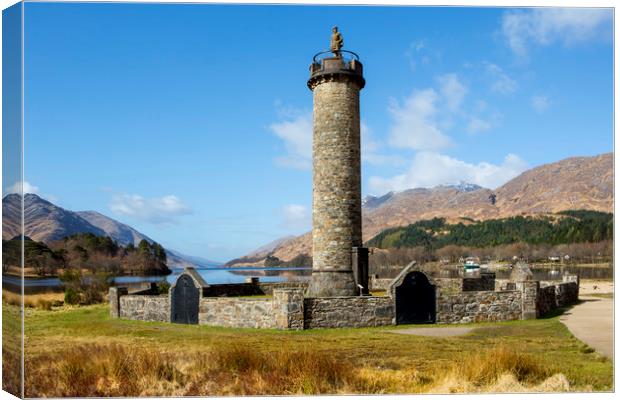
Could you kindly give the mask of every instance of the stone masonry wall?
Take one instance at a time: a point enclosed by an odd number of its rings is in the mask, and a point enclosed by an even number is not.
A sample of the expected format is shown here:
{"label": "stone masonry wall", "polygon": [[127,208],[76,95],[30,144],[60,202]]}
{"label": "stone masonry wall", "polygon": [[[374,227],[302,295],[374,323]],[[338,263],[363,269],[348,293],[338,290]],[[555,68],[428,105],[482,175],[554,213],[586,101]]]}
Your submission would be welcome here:
{"label": "stone masonry wall", "polygon": [[123,287],[109,287],[108,299],[110,307],[110,316],[113,318],[118,318],[120,315],[120,297],[128,294],[128,289]]}
{"label": "stone masonry wall", "polygon": [[539,288],[536,300],[537,317],[547,314],[550,311],[556,308],[556,303],[555,286],[547,286],[545,287]]}
{"label": "stone masonry wall", "polygon": [[378,278],[373,275],[371,275],[369,281],[370,290],[372,291],[387,290],[389,286],[393,280],[393,278]]}
{"label": "stone masonry wall", "polygon": [[389,297],[365,297],[304,298],[304,311],[305,329],[318,328],[359,327],[386,326],[394,324],[395,313],[393,300]]}
{"label": "stone masonry wall", "polygon": [[556,305],[559,307],[564,307],[569,305],[574,304],[578,301],[579,285],[577,282],[565,282],[555,286],[556,290]]}
{"label": "stone masonry wall", "polygon": [[201,298],[199,306],[199,324],[225,327],[248,328],[275,328],[276,326],[274,315],[274,310],[272,298],[263,298],[255,299],[218,297],[220,298]]}
{"label": "stone masonry wall", "polygon": [[495,285],[494,290],[497,291],[505,291],[516,290],[516,284],[508,279],[495,279]]}
{"label": "stone masonry wall", "polygon": [[273,308],[276,328],[281,329],[287,329],[300,330],[304,329],[304,294],[302,289],[281,289],[273,291]]}
{"label": "stone masonry wall", "polygon": [[[382,326],[395,324],[395,306],[393,297],[342,297],[304,298],[304,285],[294,285],[290,287],[275,286],[265,287],[254,283],[255,288],[247,291],[253,293],[257,289],[263,293],[269,289],[272,293],[272,298],[200,297],[198,323],[223,327],[295,329]],[[578,301],[579,287],[579,277],[564,277],[563,282],[555,281],[542,282],[528,281],[511,283],[517,290],[489,291],[462,291],[463,283],[460,279],[437,278],[433,281],[437,286],[436,323],[464,323],[488,321],[500,321],[537,318],[556,308],[570,305]],[[110,316],[136,320],[170,322],[170,301],[168,295],[154,295],[145,290],[140,294],[127,294],[127,289],[111,287],[109,292]],[[248,285],[239,285],[241,291],[248,289]],[[494,282],[496,286],[503,287],[505,282]]]}
{"label": "stone masonry wall", "polygon": [[495,291],[495,273],[480,273],[480,276],[476,278],[464,278],[462,281],[462,291]]}
{"label": "stone masonry wall", "polygon": [[360,140],[359,87],[355,84],[346,80],[335,79],[317,84],[313,89],[313,228],[313,272],[308,291],[312,297],[343,296],[356,295],[358,290],[353,277],[351,248],[362,246]]}
{"label": "stone masonry wall", "polygon": [[308,282],[302,281],[294,281],[290,282],[259,282],[258,285],[260,289],[264,294],[269,295],[273,295],[275,290],[286,289],[298,289],[305,290],[308,286]]}
{"label": "stone masonry wall", "polygon": [[573,281],[561,282],[557,282],[553,285],[548,284],[551,282],[544,282],[549,286],[542,287],[539,289],[536,302],[537,310],[537,316],[542,316],[559,307],[564,307],[576,303],[578,300],[578,294],[579,290],[578,283]]}
{"label": "stone masonry wall", "polygon": [[537,317],[538,313],[537,300],[539,288],[539,281],[524,281],[522,282],[514,282],[515,287],[516,285],[516,290],[522,292],[522,314],[521,319],[525,320],[534,319]]}
{"label": "stone masonry wall", "polygon": [[458,278],[433,278],[437,286],[437,297],[449,295],[456,295],[461,293],[463,288],[462,279]]}
{"label": "stone masonry wall", "polygon": [[166,295],[126,295],[119,298],[120,309],[119,310],[119,317],[129,319],[136,320],[153,321],[170,322],[170,306],[169,297]]}
{"label": "stone masonry wall", "polygon": [[439,296],[438,300],[436,318],[437,323],[464,323],[490,321],[498,321],[517,320],[521,318],[522,309],[521,300],[521,291],[496,292],[480,291],[478,292],[466,292],[456,295]]}

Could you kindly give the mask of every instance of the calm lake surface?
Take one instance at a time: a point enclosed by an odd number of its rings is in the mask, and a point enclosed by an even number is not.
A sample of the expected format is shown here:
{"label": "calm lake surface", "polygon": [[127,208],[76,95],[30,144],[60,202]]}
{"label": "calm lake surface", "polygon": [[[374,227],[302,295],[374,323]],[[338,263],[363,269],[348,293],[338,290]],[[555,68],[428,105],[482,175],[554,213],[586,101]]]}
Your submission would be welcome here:
{"label": "calm lake surface", "polygon": [[[239,268],[203,268],[196,270],[209,284],[242,283],[249,277],[258,277],[261,282],[274,282],[308,280],[311,274],[311,268],[307,267]],[[532,268],[535,280],[561,280],[564,274],[577,274],[583,279],[613,279],[613,267],[610,265],[606,267],[598,267],[574,265],[538,268]],[[165,279],[170,283],[174,283],[179,275],[183,270],[182,268],[172,268],[172,274],[165,276],[118,276],[113,278],[116,285],[135,285],[147,282],[158,282]],[[40,292],[50,290],[56,291],[61,290],[61,281],[57,278],[27,278],[24,283],[26,292]],[[432,274],[441,277],[467,277],[472,275],[464,273],[461,265],[452,267],[446,267],[440,271],[435,270]],[[3,286],[12,291],[19,290],[20,284],[20,278],[12,276],[2,276]],[[498,279],[508,278],[510,274],[510,268],[500,268],[494,270]]]}
{"label": "calm lake surface", "polygon": [[[559,265],[556,267],[547,266],[543,267],[532,266],[531,269],[535,280],[547,281],[550,280],[562,280],[562,275],[579,275],[581,279],[599,279],[608,280],[613,279],[613,269],[612,265],[597,267],[575,265],[563,266]],[[460,266],[446,267],[439,271],[435,270],[430,272],[437,277],[451,278],[464,277],[477,277],[477,272],[464,271],[461,265]],[[487,271],[496,273],[496,279],[509,279],[512,270],[506,266],[501,268],[491,268]]]}
{"label": "calm lake surface", "polygon": [[[260,281],[265,282],[277,282],[307,279],[311,273],[311,268],[301,267],[265,268],[206,268],[196,269],[199,274],[210,284],[243,283],[247,277],[259,277]],[[172,268],[172,274],[165,276],[120,276],[114,277],[115,284],[136,284],[146,282],[158,282],[166,279],[169,283],[174,283],[179,275],[183,270],[182,268]],[[56,288],[61,286],[61,282],[59,278],[27,278],[24,282],[25,287],[42,289],[47,288]],[[4,275],[2,278],[3,285],[20,287],[20,279],[17,277]]]}

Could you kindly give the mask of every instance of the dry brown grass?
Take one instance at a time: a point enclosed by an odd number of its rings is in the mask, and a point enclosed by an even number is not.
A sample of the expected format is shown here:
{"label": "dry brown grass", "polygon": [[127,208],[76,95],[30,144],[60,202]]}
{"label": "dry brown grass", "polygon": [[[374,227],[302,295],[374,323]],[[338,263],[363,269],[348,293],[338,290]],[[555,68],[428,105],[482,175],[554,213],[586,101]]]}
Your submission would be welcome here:
{"label": "dry brown grass", "polygon": [[44,355],[28,360],[26,368],[30,371],[26,384],[26,396],[33,397],[141,396],[272,395],[365,393],[371,394],[388,393],[505,391],[522,391],[551,377],[551,371],[544,368],[532,357],[503,348],[496,349],[466,358],[466,362],[455,363],[452,368],[438,370],[433,373],[421,373],[413,368],[395,370],[356,365],[336,358],[330,353],[309,349],[297,350],[282,348],[271,353],[237,345],[212,348],[206,352],[174,354],[152,352],[144,348],[119,345],[81,345],[62,353]]}
{"label": "dry brown grass", "polygon": [[2,389],[19,397],[21,390],[21,366],[20,349],[10,349],[5,345],[2,349]]}
{"label": "dry brown grass", "polygon": [[[24,296],[24,306],[28,308],[35,308],[43,310],[51,310],[53,305],[62,305],[64,298],[64,293],[42,293],[40,294],[29,294]],[[4,290],[2,294],[2,298],[4,303],[16,306],[21,306],[21,298],[20,294],[15,293]]]}
{"label": "dry brown grass", "polygon": [[170,353],[155,353],[139,348],[131,348],[120,345],[82,345],[61,354],[47,355],[26,361],[31,378],[27,380],[27,396],[35,397],[44,396],[59,397],[181,395],[238,395],[261,394],[306,394],[337,393],[348,387],[358,387],[362,382],[350,367],[328,355],[309,351],[281,351],[270,353],[257,352],[245,347],[213,348],[209,352],[178,356]]}
{"label": "dry brown grass", "polygon": [[[321,329],[296,332],[254,329],[238,329],[127,320],[111,318],[106,305],[54,307],[52,312],[29,308],[25,314],[27,396],[59,396],[71,393],[84,397],[94,393],[102,396],[149,395],[155,396],[332,393],[337,394],[356,393],[360,394],[449,392],[562,391],[569,384],[572,391],[613,391],[613,364],[595,353],[584,353],[582,344],[556,318],[478,325],[469,335],[447,338],[431,338],[412,335],[394,335],[391,327],[359,329]],[[5,304],[3,308],[3,332],[13,331],[4,321],[12,321],[18,339],[19,308]]]}
{"label": "dry brown grass", "polygon": [[[537,359],[521,350],[510,349],[504,346],[500,346],[474,354],[466,354],[450,368],[438,375],[437,383],[431,392],[446,393],[488,391],[513,391],[509,388],[531,388],[551,377],[554,371],[546,367]],[[513,382],[517,384],[507,384]]]}

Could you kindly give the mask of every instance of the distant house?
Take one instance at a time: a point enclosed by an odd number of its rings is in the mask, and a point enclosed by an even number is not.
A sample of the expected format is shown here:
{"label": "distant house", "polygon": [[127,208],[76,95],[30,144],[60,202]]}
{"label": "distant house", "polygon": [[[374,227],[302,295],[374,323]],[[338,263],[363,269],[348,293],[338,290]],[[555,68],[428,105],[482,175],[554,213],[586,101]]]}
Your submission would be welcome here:
{"label": "distant house", "polygon": [[549,256],[548,259],[549,261],[554,262],[559,262],[561,259],[561,257],[557,256]]}

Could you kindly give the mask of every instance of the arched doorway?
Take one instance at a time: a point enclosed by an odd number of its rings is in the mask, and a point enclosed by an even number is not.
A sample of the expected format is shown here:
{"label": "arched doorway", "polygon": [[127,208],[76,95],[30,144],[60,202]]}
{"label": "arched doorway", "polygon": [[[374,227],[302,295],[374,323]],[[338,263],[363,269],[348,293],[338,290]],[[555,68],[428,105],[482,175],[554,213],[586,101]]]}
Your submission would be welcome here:
{"label": "arched doorway", "polygon": [[396,318],[397,324],[430,323],[435,323],[436,317],[436,301],[435,286],[431,284],[425,274],[417,270],[406,275],[401,284],[395,288]]}
{"label": "arched doorway", "polygon": [[190,324],[197,324],[198,322],[199,305],[200,297],[200,289],[196,287],[192,278],[188,275],[180,275],[171,291],[171,322],[175,323]]}

